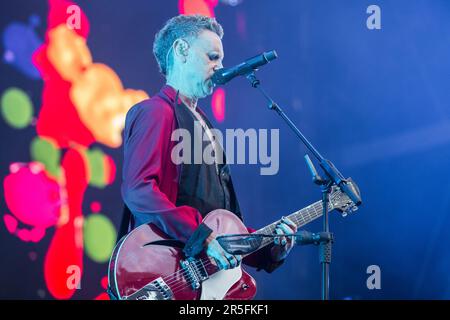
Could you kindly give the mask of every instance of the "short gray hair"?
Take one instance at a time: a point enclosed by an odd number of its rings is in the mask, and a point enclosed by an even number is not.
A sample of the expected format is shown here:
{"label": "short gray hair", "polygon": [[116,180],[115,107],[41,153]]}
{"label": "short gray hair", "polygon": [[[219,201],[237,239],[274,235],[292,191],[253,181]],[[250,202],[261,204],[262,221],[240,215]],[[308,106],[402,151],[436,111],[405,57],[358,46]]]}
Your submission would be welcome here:
{"label": "short gray hair", "polygon": [[153,51],[161,73],[166,76],[172,60],[173,52],[169,55],[169,51],[176,39],[181,38],[195,38],[204,30],[209,30],[215,33],[222,39],[224,31],[221,25],[213,18],[201,15],[178,15],[168,20],[160,31],[156,34],[153,46]]}

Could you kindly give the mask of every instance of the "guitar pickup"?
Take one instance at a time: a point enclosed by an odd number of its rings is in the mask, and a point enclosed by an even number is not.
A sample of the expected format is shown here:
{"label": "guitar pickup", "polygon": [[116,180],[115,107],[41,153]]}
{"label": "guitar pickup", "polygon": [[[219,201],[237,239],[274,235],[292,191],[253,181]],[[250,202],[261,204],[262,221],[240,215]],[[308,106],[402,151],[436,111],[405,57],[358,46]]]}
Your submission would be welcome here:
{"label": "guitar pickup", "polygon": [[156,279],[139,290],[132,294],[122,298],[125,300],[169,300],[173,299],[173,293],[169,287],[164,281],[161,277]]}

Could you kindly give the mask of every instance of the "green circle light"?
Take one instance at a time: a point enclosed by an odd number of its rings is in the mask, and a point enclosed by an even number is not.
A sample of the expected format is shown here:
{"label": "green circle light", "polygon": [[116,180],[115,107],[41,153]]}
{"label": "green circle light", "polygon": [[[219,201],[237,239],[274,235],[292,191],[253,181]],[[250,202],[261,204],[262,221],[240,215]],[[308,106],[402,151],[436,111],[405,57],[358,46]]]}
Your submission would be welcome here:
{"label": "green circle light", "polygon": [[96,187],[101,188],[105,187],[106,183],[105,172],[104,158],[105,156],[103,152],[99,148],[95,148],[87,151],[87,156],[89,161],[90,169],[91,174],[89,184]]}
{"label": "green circle light", "polygon": [[33,106],[31,101],[27,94],[23,90],[16,88],[8,88],[4,93],[1,98],[1,111],[4,118],[7,123],[11,126],[19,129],[27,127],[31,123],[33,115]]}
{"label": "green circle light", "polygon": [[108,218],[101,214],[98,213],[89,215],[84,221],[84,244],[87,255],[94,261],[99,263],[103,263],[108,261],[114,247],[116,239],[116,230],[114,226]]}
{"label": "green circle light", "polygon": [[39,137],[35,137],[31,144],[31,156],[33,160],[43,163],[45,166],[47,171],[55,177],[59,177],[60,171],[60,151],[57,145],[49,140]]}

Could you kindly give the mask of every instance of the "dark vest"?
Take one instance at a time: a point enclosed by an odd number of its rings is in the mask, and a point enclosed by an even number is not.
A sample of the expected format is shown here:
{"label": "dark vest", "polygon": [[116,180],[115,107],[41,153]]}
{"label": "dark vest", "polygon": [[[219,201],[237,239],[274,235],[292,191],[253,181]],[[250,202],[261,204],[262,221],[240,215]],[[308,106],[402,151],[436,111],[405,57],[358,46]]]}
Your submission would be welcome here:
{"label": "dark vest", "polygon": [[[180,163],[178,190],[176,202],[176,206],[188,205],[197,209],[203,217],[212,210],[219,209],[225,209],[234,213],[242,220],[239,204],[235,194],[231,178],[229,166],[226,163],[225,155],[220,145],[219,148],[223,154],[224,164],[219,164],[217,169],[215,163],[211,164],[206,164],[202,159],[201,164],[194,164],[194,141],[191,141],[191,163]],[[212,143],[209,141],[203,141],[204,129],[201,130],[201,134],[195,133],[194,124],[197,119],[187,106],[172,104],[169,98],[162,93],[157,94],[173,107],[178,128],[186,129],[194,139],[200,139],[202,147],[202,154],[206,147]],[[209,128],[213,128],[211,124],[203,113],[198,108],[197,110]]]}
{"label": "dark vest", "polygon": [[[212,210],[219,209],[225,209],[232,212],[242,220],[242,216],[239,205],[233,186],[229,167],[226,163],[226,158],[222,149],[224,164],[219,164],[217,173],[215,164],[210,165],[203,162],[200,164],[194,164],[194,143],[192,140],[191,149],[192,163],[188,164],[184,163],[180,164],[178,188],[178,192],[176,202],[176,206],[181,206],[186,205],[197,209],[203,217]],[[161,92],[157,95],[167,102],[174,110],[175,117],[178,125],[177,128],[182,128],[188,130],[192,137],[194,137],[194,122],[197,120],[191,111],[184,105],[174,105],[167,96]],[[130,227],[134,229],[134,218],[129,209],[125,204],[117,238],[117,242],[130,231]],[[197,110],[209,128],[213,128],[211,124],[203,113],[198,108]],[[202,155],[206,146],[210,144],[209,140],[203,143],[202,139],[204,131],[203,128],[201,134],[198,138],[202,140]]]}

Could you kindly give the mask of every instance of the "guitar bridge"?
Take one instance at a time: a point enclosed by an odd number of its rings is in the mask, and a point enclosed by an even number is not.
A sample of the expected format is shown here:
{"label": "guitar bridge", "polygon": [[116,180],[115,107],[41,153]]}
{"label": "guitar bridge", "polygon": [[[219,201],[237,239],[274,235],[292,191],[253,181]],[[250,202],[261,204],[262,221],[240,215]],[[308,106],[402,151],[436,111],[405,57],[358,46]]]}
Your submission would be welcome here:
{"label": "guitar bridge", "polygon": [[189,258],[186,260],[180,260],[181,267],[185,273],[185,277],[190,284],[193,289],[196,290],[200,288],[201,283],[209,278],[209,276],[204,266],[202,261],[193,258]]}

